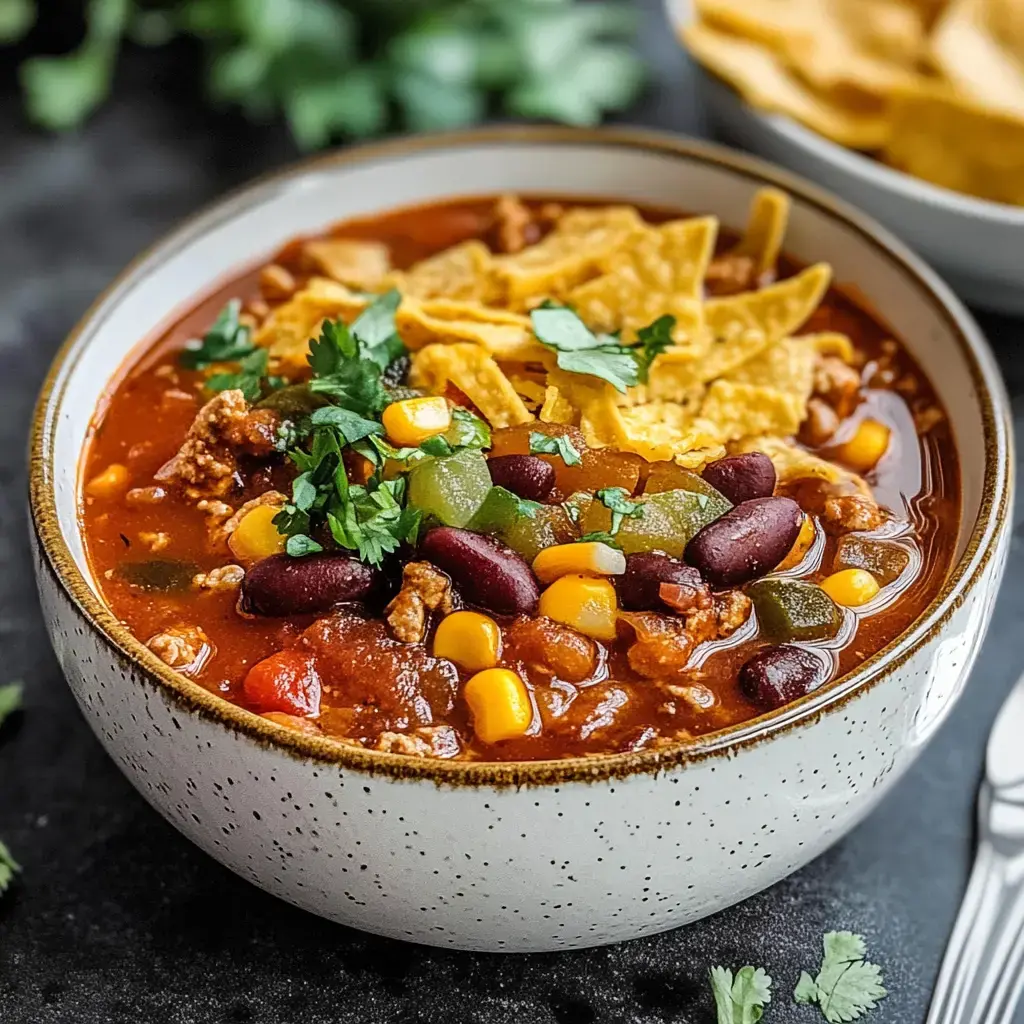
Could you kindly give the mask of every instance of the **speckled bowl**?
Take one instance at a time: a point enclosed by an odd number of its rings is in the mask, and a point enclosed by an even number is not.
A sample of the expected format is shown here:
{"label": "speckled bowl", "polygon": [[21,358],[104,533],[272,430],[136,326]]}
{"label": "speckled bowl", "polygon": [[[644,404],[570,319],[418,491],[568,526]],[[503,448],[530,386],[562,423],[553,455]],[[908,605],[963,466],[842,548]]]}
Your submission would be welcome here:
{"label": "speckled bowl", "polygon": [[[821,852],[865,816],[933,734],[961,692],[988,622],[1008,547],[1012,464],[1007,400],[992,357],[969,315],[930,271],[874,223],[799,179],[720,148],[653,133],[532,128],[491,130],[352,149],[301,164],[239,192],[192,219],[126,270],[84,318],[59,353],[39,400],[32,440],[31,498],[38,587],[56,652],[85,717],[110,754],[155,808],[204,850],[252,882],[304,908],[360,929],[437,945],[493,950],[547,950],[613,942],[685,924],[763,889]],[[294,236],[342,218],[439,197],[510,190],[590,195],[714,212],[733,227],[742,225],[752,193],[765,183],[780,186],[795,197],[787,249],[804,261],[827,260],[883,314],[929,371],[953,422],[962,460],[964,512],[955,563],[941,592],[905,634],[842,680],[780,711],[679,749],[519,765],[433,762],[350,749],[292,732],[224,702],[166,667],[120,624],[100,598],[84,552],[77,513],[79,456],[106,383],[139,343],[211,285]]]}

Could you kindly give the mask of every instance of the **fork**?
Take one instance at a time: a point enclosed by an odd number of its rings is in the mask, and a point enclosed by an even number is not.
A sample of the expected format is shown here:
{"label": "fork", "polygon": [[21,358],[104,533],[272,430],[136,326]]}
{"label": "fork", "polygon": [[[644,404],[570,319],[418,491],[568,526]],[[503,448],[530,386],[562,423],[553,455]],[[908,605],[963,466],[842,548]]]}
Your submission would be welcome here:
{"label": "fork", "polygon": [[1024,675],[1017,682],[998,715],[987,745],[985,777],[980,787],[978,806],[978,846],[969,884],[943,959],[926,1024],[1010,1024],[1024,984]]}

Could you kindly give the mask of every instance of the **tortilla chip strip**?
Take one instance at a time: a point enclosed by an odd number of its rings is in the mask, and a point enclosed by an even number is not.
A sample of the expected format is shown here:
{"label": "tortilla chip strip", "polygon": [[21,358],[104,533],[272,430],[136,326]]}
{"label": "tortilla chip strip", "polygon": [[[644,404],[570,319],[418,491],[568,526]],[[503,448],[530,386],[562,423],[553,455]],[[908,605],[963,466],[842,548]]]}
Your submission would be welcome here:
{"label": "tortilla chip strip", "polygon": [[576,409],[562,396],[560,391],[557,387],[549,385],[545,391],[545,398],[539,414],[540,420],[545,423],[564,424],[576,424]]}
{"label": "tortilla chip strip", "polygon": [[478,240],[470,240],[454,246],[415,264],[406,271],[393,272],[382,283],[383,290],[394,286],[405,296],[420,299],[444,299],[467,302],[488,303],[497,298],[497,290],[492,276],[493,256],[485,244]]}
{"label": "tortilla chip strip", "polygon": [[756,272],[760,275],[775,267],[781,250],[788,222],[791,205],[791,200],[787,194],[775,188],[764,188],[758,190],[753,199],[746,229],[741,240],[732,251],[735,255],[747,256],[754,260]]}
{"label": "tortilla chip strip", "polygon": [[777,55],[755,43],[719,32],[696,22],[683,30],[683,39],[690,51],[701,64],[736,88],[747,102],[758,109],[787,115],[845,147],[868,150],[881,148],[890,136],[890,123],[883,111],[859,108],[840,104],[834,95],[824,95],[793,77]]}
{"label": "tortilla chip strip", "polygon": [[790,436],[797,432],[805,414],[806,404],[797,396],[773,387],[719,380],[711,384],[701,409],[701,418],[714,424],[720,441],[732,441],[754,434],[767,434]]}
{"label": "tortilla chip strip", "polygon": [[531,422],[534,418],[508,379],[485,349],[472,341],[450,344],[431,344],[414,354],[408,380],[412,387],[421,388],[437,394],[443,393],[449,381],[464,393],[495,429]]}
{"label": "tortilla chip strip", "polygon": [[390,268],[390,256],[388,246],[378,242],[360,240],[327,238],[307,241],[303,245],[303,253],[316,269],[330,278],[354,289],[366,291],[377,291]]}
{"label": "tortilla chip strip", "polygon": [[407,348],[414,351],[435,343],[474,342],[499,359],[527,362],[543,359],[548,350],[534,339],[528,317],[474,303],[437,299],[421,301],[413,298],[404,298],[396,314],[396,327]]}
{"label": "tortilla chip strip", "polygon": [[673,221],[647,230],[628,248],[610,255],[604,262],[606,273],[570,291],[568,300],[591,329],[600,332],[622,331],[622,339],[628,343],[636,340],[636,332],[666,313],[677,319],[672,333],[676,348],[692,356],[700,353],[706,345],[702,313],[702,283],[713,253],[718,226],[716,218],[703,217]]}
{"label": "tortilla chip strip", "polygon": [[[801,422],[805,415],[807,402],[812,394],[814,367],[820,353],[819,343],[815,334],[798,338],[787,338],[772,346],[728,373],[722,379],[731,383],[769,388],[793,397],[801,406]],[[745,433],[769,433],[774,431],[752,431]]]}
{"label": "tortilla chip strip", "polygon": [[560,218],[554,230],[540,242],[517,253],[494,257],[494,273],[510,309],[521,311],[529,309],[543,299],[563,299],[575,286],[598,273],[604,260],[646,229],[644,223],[635,209],[628,206],[573,208]]}

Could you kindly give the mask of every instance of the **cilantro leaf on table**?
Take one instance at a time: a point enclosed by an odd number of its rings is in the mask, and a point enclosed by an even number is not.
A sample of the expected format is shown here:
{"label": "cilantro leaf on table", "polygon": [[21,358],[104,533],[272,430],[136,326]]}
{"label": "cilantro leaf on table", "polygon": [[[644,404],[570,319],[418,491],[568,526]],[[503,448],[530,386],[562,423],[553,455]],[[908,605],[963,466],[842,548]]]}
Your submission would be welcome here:
{"label": "cilantro leaf on table", "polygon": [[21,870],[20,866],[15,860],[6,845],[0,840],[0,896],[9,888],[15,874]]}
{"label": "cilantro leaf on table", "polygon": [[642,518],[644,514],[644,508],[642,503],[632,501],[627,498],[629,493],[625,488],[619,487],[602,488],[596,492],[595,497],[612,513],[611,524],[608,532],[612,537],[618,533],[625,518]]}
{"label": "cilantro leaf on table", "polygon": [[817,976],[813,978],[806,972],[802,972],[794,993],[794,1001],[805,1004],[816,1003],[829,1024],[848,1024],[874,1008],[888,994],[882,983],[880,967],[866,961],[866,945],[862,936],[847,931],[827,933],[823,939],[823,959]]}
{"label": "cilantro leaf on table", "polygon": [[568,437],[548,435],[540,432],[531,432],[529,436],[529,451],[533,454],[543,454],[558,455],[567,466],[578,466],[582,464],[581,455]]}
{"label": "cilantro leaf on table", "polygon": [[0,726],[12,714],[22,708],[23,686],[19,681],[0,686]]}
{"label": "cilantro leaf on table", "polygon": [[663,316],[638,332],[639,345],[625,346],[616,335],[594,334],[571,307],[546,302],[531,312],[531,323],[535,335],[540,342],[555,351],[558,367],[569,372],[591,375],[607,381],[621,392],[646,380],[650,364],[671,342],[671,330],[675,322],[673,317]]}
{"label": "cilantro leaf on table", "polygon": [[234,298],[225,305],[204,337],[187,342],[179,357],[180,363],[187,369],[200,370],[217,363],[237,361],[254,350],[249,328],[240,322],[241,300]]}
{"label": "cilantro leaf on table", "polygon": [[763,969],[750,966],[742,967],[734,976],[731,970],[718,966],[710,969],[710,981],[717,1012],[717,1024],[755,1024],[761,1019],[766,1005],[770,1002],[772,980]]}

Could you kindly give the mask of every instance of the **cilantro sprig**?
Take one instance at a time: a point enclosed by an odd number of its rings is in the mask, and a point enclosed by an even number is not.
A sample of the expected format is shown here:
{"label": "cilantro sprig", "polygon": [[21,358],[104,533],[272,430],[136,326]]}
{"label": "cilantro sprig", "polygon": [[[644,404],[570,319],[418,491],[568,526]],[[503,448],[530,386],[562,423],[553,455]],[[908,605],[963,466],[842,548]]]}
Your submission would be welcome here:
{"label": "cilantro sprig", "polygon": [[710,981],[717,1012],[717,1024],[755,1024],[761,1019],[765,1007],[771,1000],[772,979],[763,969],[745,965],[735,973],[718,965],[710,970]]}
{"label": "cilantro sprig", "polygon": [[581,454],[567,436],[553,436],[538,432],[531,432],[529,436],[529,451],[533,454],[547,454],[559,456],[567,466],[578,466],[582,464]]}
{"label": "cilantro sprig", "polygon": [[887,994],[881,979],[881,971],[878,965],[866,961],[866,945],[862,936],[846,931],[832,931],[823,937],[823,959],[817,976],[813,978],[806,972],[802,972],[794,993],[794,1001],[800,1004],[817,1004],[829,1024],[846,1024],[857,1019],[877,1005]]}
{"label": "cilantro sprig", "polygon": [[590,330],[574,310],[567,306],[546,302],[531,312],[531,322],[534,334],[540,342],[555,351],[557,366],[566,371],[594,376],[609,382],[620,392],[646,381],[650,366],[654,359],[672,343],[671,333],[676,318],[666,314],[638,332],[638,345],[625,346],[617,336],[609,334],[596,334]]}
{"label": "cilantro sprig", "polygon": [[642,503],[629,500],[627,489],[620,487],[611,487],[598,490],[595,496],[612,514],[608,533],[613,537],[618,533],[625,518],[642,518],[644,514],[644,507]]}

